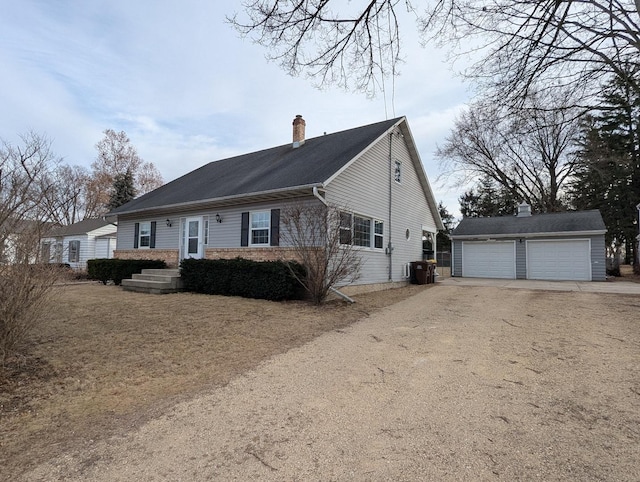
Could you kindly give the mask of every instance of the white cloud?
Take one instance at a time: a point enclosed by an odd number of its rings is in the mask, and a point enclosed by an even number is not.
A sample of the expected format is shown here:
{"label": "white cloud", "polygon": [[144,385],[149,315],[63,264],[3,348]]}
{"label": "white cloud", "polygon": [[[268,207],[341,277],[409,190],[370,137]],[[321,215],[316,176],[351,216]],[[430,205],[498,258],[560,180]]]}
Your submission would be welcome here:
{"label": "white cloud", "polygon": [[[385,82],[385,94],[369,100],[364,94],[345,93],[336,88],[314,89],[308,79],[288,77],[277,65],[266,63],[264,49],[240,38],[223,19],[236,7],[220,2],[163,2],[114,0],[89,2],[74,0],[51,3],[34,0],[26,0],[5,6],[0,21],[0,62],[4,69],[0,81],[0,101],[4,115],[0,117],[0,137],[11,137],[28,129],[46,133],[54,139],[54,149],[70,163],[89,165],[95,157],[95,145],[102,137],[103,129],[125,130],[144,159],[155,163],[167,181],[213,160],[291,142],[291,122],[297,113],[306,118],[308,138],[381,120],[387,117],[407,115],[428,175],[433,184],[440,171],[433,155],[437,143],[442,143],[469,94],[443,61],[443,51],[421,48],[412,21],[403,24],[403,40],[406,62],[400,66],[402,76]],[[435,186],[437,198],[449,196],[443,189]]]}

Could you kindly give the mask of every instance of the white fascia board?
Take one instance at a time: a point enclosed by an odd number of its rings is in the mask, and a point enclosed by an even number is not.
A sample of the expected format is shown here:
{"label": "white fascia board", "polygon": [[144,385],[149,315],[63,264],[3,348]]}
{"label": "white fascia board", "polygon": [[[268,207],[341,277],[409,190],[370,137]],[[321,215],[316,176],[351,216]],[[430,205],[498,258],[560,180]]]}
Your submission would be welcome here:
{"label": "white fascia board", "polygon": [[389,131],[390,131],[396,127],[407,118],[403,117],[398,120],[399,121],[392,126],[367,146],[359,153],[355,156],[340,169],[334,173],[331,177],[326,180],[323,184],[326,187],[341,174],[358,160],[376,144],[382,139],[389,135]]}
{"label": "white fascia board", "polygon": [[581,231],[538,233],[519,233],[497,234],[454,235],[450,235],[452,240],[484,240],[506,238],[529,238],[552,237],[584,236],[589,236],[602,235],[606,233],[606,230],[598,230],[596,231]]}
{"label": "white fascia board", "polygon": [[339,170],[323,183],[325,187],[329,184],[380,141],[385,138],[397,127],[401,129],[404,137],[419,179],[436,224],[436,229],[441,231],[445,229],[441,218],[439,214],[438,208],[434,195],[427,177],[412,134],[408,125],[407,119],[404,115],[393,125],[347,163]]}

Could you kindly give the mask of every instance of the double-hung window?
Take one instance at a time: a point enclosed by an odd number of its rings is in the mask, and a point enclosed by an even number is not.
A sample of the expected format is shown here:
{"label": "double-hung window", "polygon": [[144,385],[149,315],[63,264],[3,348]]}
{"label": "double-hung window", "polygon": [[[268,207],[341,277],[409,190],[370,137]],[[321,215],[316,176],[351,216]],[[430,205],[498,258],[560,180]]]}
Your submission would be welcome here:
{"label": "double-hung window", "polygon": [[368,248],[383,249],[384,225],[383,221],[360,215],[346,212],[340,212],[340,243],[346,245],[350,245]]}
{"label": "double-hung window", "polygon": [[250,234],[249,232],[250,245],[254,246],[257,245],[264,245],[268,246],[270,242],[270,228],[271,212],[269,211],[250,212]]}
{"label": "double-hung window", "polygon": [[78,240],[71,240],[73,241],[69,241],[68,248],[68,262],[79,262],[80,252],[80,241]]}
{"label": "double-hung window", "polygon": [[353,245],[357,246],[366,247],[371,247],[371,224],[372,220],[369,218],[365,218],[354,214],[353,231]]}
{"label": "double-hung window", "polygon": [[139,225],[139,233],[138,248],[150,248],[151,234],[151,222],[141,222]]}

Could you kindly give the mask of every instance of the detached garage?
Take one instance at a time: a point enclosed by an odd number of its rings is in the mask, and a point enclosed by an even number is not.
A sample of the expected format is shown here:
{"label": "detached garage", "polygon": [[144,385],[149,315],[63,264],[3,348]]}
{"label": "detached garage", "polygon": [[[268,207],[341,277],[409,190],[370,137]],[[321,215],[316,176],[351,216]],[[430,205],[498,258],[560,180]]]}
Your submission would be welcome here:
{"label": "detached garage", "polygon": [[482,218],[464,218],[451,234],[452,244],[452,275],[462,277],[553,280],[604,281],[606,276],[604,235],[607,229],[598,210],[532,215],[528,204],[520,204],[517,216],[509,216]]}

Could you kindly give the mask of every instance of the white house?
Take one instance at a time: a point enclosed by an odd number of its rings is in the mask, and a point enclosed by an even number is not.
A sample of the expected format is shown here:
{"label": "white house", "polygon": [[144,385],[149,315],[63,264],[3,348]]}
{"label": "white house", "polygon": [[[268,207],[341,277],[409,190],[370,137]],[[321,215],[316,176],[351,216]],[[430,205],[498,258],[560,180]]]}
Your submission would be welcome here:
{"label": "white house", "polygon": [[382,284],[407,281],[407,263],[422,259],[423,236],[436,237],[437,231],[443,229],[436,202],[405,116],[310,139],[305,138],[305,121],[298,115],[293,122],[293,142],[275,147],[210,163],[112,211],[109,215],[118,218],[116,258],[162,259],[175,268],[183,258],[244,258],[256,260],[287,259],[292,252],[280,236],[280,211],[292,203],[323,203],[347,208],[342,215],[346,242],[357,247],[363,264],[357,284]]}
{"label": "white house", "polygon": [[68,226],[53,228],[46,237],[41,240],[41,247],[42,259],[51,263],[62,263],[69,264],[73,269],[86,270],[87,260],[98,258],[112,258],[115,249],[117,228],[114,224],[101,219],[87,219]]}

